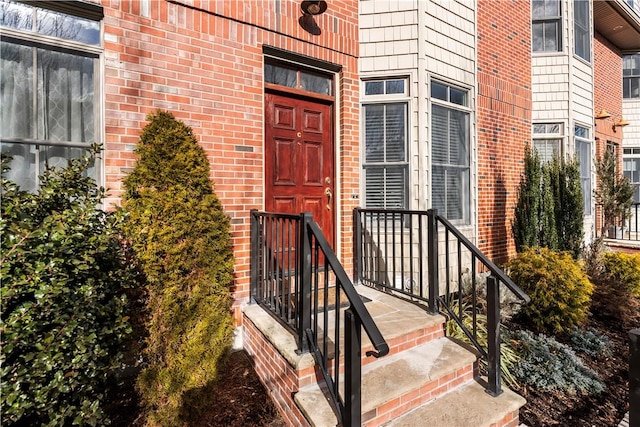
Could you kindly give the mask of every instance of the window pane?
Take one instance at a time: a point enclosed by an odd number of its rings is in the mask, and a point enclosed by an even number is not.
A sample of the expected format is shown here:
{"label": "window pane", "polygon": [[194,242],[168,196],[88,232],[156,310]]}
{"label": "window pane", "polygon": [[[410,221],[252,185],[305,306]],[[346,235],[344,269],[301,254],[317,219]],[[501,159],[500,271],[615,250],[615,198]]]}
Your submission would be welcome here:
{"label": "window pane", "polygon": [[331,94],[331,79],[325,76],[322,76],[305,72],[301,72],[301,88],[312,92],[329,95]]}
{"label": "window pane", "polygon": [[453,88],[450,88],[450,102],[460,105],[465,106],[467,106],[467,92],[465,91]]}
{"label": "window pane", "polygon": [[544,51],[544,23],[532,23],[532,50],[535,52],[539,52]]}
{"label": "window pane", "polygon": [[270,64],[265,64],[265,82],[294,88],[297,87],[297,73],[295,70],[274,65]]}
{"label": "window pane", "polygon": [[448,169],[446,176],[446,187],[445,191],[446,195],[446,218],[453,220],[460,220],[464,219],[464,210],[462,202],[465,198],[464,196],[466,192],[465,179],[465,170]]}
{"label": "window pane", "polygon": [[406,129],[405,125],[406,115],[406,104],[387,104],[386,109],[386,161],[389,162],[405,161]]}
{"label": "window pane", "polygon": [[387,81],[386,82],[386,94],[402,94],[405,92],[404,85],[404,80],[389,80]]}
{"label": "window pane", "polygon": [[433,162],[442,163],[449,163],[448,152],[449,131],[448,114],[447,109],[441,106],[433,105],[432,110],[432,154]]}
{"label": "window pane", "polygon": [[41,34],[94,45],[99,45],[100,28],[98,22],[78,17],[43,9],[37,9],[36,20],[36,31]]}
{"label": "window pane", "polygon": [[370,82],[365,82],[365,95],[377,95],[384,94],[384,82],[382,81],[368,81]]}
{"label": "window pane", "polygon": [[548,22],[544,24],[544,51],[558,51],[558,22]]}
{"label": "window pane", "polygon": [[432,208],[437,209],[440,214],[446,214],[445,203],[446,199],[445,182],[445,167],[433,165],[432,170]]}
{"label": "window pane", "polygon": [[2,153],[12,156],[12,160],[10,164],[10,171],[4,176],[8,179],[14,182],[24,191],[34,192],[36,189],[36,178],[37,174],[36,165],[36,145],[22,144],[2,143]]}
{"label": "window pane", "polygon": [[38,139],[58,141],[85,142],[89,143],[95,141],[94,128],[94,59],[72,54],[37,49],[38,76],[37,80],[38,98]]}
{"label": "window pane", "polygon": [[466,113],[454,110],[449,110],[450,120],[450,127],[449,131],[450,139],[450,150],[449,163],[457,165],[465,166],[469,165],[468,140],[468,114]]}
{"label": "window pane", "polygon": [[365,160],[367,163],[372,162],[384,162],[384,105],[364,105],[365,121]]}
{"label": "window pane", "polygon": [[[578,140],[576,143],[576,150],[580,166],[580,173],[584,204],[584,215],[591,215],[591,144],[588,142]],[[580,127],[576,126],[576,130]]]}
{"label": "window pane", "polygon": [[543,0],[532,0],[532,17],[535,18],[543,18],[546,16],[545,9],[545,1]]}
{"label": "window pane", "polygon": [[576,137],[583,138],[589,138],[589,129],[586,128],[581,126],[576,125],[574,128],[574,132]]}
{"label": "window pane", "polygon": [[34,129],[32,125],[35,121],[34,115],[33,72],[33,48],[2,41],[0,45],[0,85],[2,89],[0,93],[0,136],[16,138],[34,138]]}
{"label": "window pane", "polygon": [[0,0],[0,25],[21,30],[31,30],[33,26],[33,8],[29,6],[17,3],[11,3],[5,0]]}
{"label": "window pane", "polygon": [[407,182],[406,165],[399,165],[395,166],[365,166],[365,186],[366,208],[403,208],[406,206],[407,194]]}
{"label": "window pane", "polygon": [[432,82],[431,85],[431,97],[445,101],[448,101],[448,87],[446,86],[436,82]]}
{"label": "window pane", "polygon": [[552,160],[554,156],[558,156],[560,144],[561,140],[557,139],[534,139],[533,144],[536,150],[541,161],[544,162]]}

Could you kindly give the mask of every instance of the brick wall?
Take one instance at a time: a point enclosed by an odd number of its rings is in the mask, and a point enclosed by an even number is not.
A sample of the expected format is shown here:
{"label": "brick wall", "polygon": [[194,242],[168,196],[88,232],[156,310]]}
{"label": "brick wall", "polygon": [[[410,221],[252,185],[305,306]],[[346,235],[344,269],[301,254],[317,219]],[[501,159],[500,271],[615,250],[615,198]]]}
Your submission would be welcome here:
{"label": "brick wall", "polygon": [[531,141],[531,61],[530,8],[528,2],[517,0],[503,1],[479,0],[478,5],[478,103],[477,111],[478,146],[478,247],[492,260],[500,263],[516,252],[511,233],[511,223],[517,198],[517,188],[523,168],[524,146]]}
{"label": "brick wall", "polygon": [[[596,115],[604,108],[611,115],[610,119],[594,119],[595,125],[596,157],[602,159],[608,142],[616,143],[616,151],[618,158],[618,171],[622,172],[622,128],[617,128],[614,133],[612,124],[622,116],[622,53],[603,36],[596,32],[594,36],[594,109]],[[596,231],[602,227],[602,211],[596,205]]]}
{"label": "brick wall", "polygon": [[236,260],[234,295],[236,319],[240,319],[237,308],[249,298],[249,210],[263,208],[263,115],[263,44],[343,65],[343,70],[335,83],[340,97],[338,116],[339,122],[337,160],[338,181],[341,191],[339,201],[343,242],[341,258],[351,263],[351,210],[356,204],[350,195],[358,193],[358,148],[359,120],[357,58],[358,53],[357,0],[331,1],[327,12],[315,18],[322,34],[314,36],[299,26],[300,2],[293,0],[262,1],[258,0],[234,1],[187,0],[151,1],[148,17],[141,16],[141,3],[136,0],[102,0],[105,14],[104,23],[105,181],[110,194],[106,205],[119,204],[122,191],[121,180],[134,165],[135,157],[133,151],[147,114],[158,109],[168,110],[191,126],[210,160],[212,181],[232,224],[233,243]]}

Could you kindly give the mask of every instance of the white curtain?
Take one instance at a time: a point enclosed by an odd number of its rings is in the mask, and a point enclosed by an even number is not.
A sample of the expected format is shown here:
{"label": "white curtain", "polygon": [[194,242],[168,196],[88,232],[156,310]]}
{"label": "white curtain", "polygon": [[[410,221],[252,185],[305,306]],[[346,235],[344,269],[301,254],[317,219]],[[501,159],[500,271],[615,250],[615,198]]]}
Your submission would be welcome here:
{"label": "white curtain", "polygon": [[16,138],[28,140],[41,140],[65,143],[90,143],[95,141],[94,106],[94,59],[69,53],[54,51],[2,41],[1,45],[0,70],[1,87],[0,100],[0,136],[2,140],[2,152],[14,156],[8,178],[19,184],[23,190],[32,191],[36,188],[37,176],[48,166],[64,167],[70,157],[78,157],[84,152],[82,148],[42,144],[36,145],[6,140]]}

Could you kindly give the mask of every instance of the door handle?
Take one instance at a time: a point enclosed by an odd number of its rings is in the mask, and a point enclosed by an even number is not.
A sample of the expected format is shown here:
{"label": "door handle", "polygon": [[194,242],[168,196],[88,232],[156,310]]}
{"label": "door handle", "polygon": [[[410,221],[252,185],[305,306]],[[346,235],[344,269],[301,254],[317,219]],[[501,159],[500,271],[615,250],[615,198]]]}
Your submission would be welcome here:
{"label": "door handle", "polygon": [[331,203],[333,195],[333,194],[330,188],[328,187],[326,187],[324,193],[328,198],[328,202],[326,206],[328,210],[331,210]]}

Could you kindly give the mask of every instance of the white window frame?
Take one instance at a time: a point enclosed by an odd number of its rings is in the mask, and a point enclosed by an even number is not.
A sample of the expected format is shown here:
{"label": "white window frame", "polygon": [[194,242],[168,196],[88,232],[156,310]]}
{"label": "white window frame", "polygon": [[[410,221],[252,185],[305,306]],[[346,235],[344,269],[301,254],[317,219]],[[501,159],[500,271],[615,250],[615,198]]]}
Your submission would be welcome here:
{"label": "white window frame", "polygon": [[[627,147],[623,148],[623,175],[629,178],[631,183],[636,185],[634,193],[634,203],[640,203],[640,146],[638,147]],[[633,180],[633,176],[632,172],[638,172],[639,174],[638,180]],[[636,169],[630,167],[633,163],[638,168]]]}
{"label": "white window frame", "polygon": [[[447,203],[446,198],[444,203],[445,211],[439,210],[439,214],[445,216],[453,223],[457,225],[470,225],[472,222],[472,154],[472,126],[473,112],[470,106],[472,93],[471,88],[466,87],[435,78],[430,81],[431,118],[430,123],[430,136],[431,146],[430,155],[431,163],[430,196],[431,208],[437,208],[434,205],[435,200],[434,193],[435,187],[433,177],[434,167],[440,166],[448,169],[452,168],[466,170],[467,176],[466,188],[462,189],[461,198],[462,218],[449,218],[449,214],[446,210]],[[451,163],[443,163],[435,162],[433,152],[435,145],[435,141],[433,129],[433,106],[441,107],[450,110],[462,112],[467,118],[467,133],[466,137],[467,147],[467,165],[462,165]],[[447,100],[436,98],[432,92],[433,83],[447,87]],[[451,89],[456,91],[465,93],[463,104],[450,102],[451,96]],[[447,192],[445,187],[445,198]]]}
{"label": "white window frame", "polygon": [[553,151],[556,156],[560,158],[562,155],[562,149],[564,137],[563,132],[564,123],[534,123],[532,127],[533,139],[533,146],[537,151],[541,162],[552,161],[552,157],[546,156],[547,150],[542,151],[537,147],[542,144],[546,146],[553,144],[555,146]]}
{"label": "white window frame", "polygon": [[[635,99],[640,100],[640,71],[638,71],[638,74],[633,74],[633,68],[627,68],[627,65],[636,61],[640,62],[640,52],[635,54],[623,55],[623,99]],[[635,83],[637,93],[632,93],[632,83]],[[640,70],[640,65],[638,69]]]}
{"label": "white window frame", "polygon": [[[533,12],[533,2],[531,3],[532,33],[532,52],[536,53],[563,52],[562,33],[563,28],[562,25],[562,13],[563,15],[562,2],[559,0],[546,0],[549,1],[553,1],[557,2],[559,15],[551,15],[538,17],[534,17]],[[546,44],[546,38],[544,34],[544,24],[554,23],[557,29],[556,36],[556,43],[557,45],[555,50],[548,50],[545,48]],[[534,32],[535,25],[543,25],[543,32],[542,49],[535,49]]]}
{"label": "white window frame", "polygon": [[[409,177],[409,161],[410,115],[410,95],[409,91],[410,79],[405,76],[400,77],[378,77],[361,81],[361,139],[362,143],[361,154],[361,158],[362,172],[361,177],[363,200],[363,205],[368,208],[391,209],[409,209],[409,192],[410,188]],[[367,162],[366,153],[367,149],[366,132],[366,110],[367,106],[382,105],[384,106],[398,104],[404,105],[405,111],[405,116],[404,159],[400,161]],[[382,198],[382,206],[369,206],[367,203],[367,177],[366,179],[367,168],[378,167],[386,168],[390,166],[393,167],[404,167],[404,188],[402,200],[402,204],[399,206],[388,201],[386,194],[386,181],[382,182],[384,187]],[[367,94],[367,85],[372,83],[377,84],[381,83],[383,87],[383,93]],[[403,91],[400,93],[386,93],[391,83],[403,81]],[[386,140],[385,142],[385,153],[386,151]]]}
{"label": "white window frame", "polygon": [[[591,40],[590,17],[591,9],[589,0],[573,0],[574,12],[574,54],[587,62],[591,62]],[[585,16],[587,22],[581,22],[577,19],[579,14],[577,12],[579,5],[585,5],[587,10]],[[579,51],[579,47],[584,48],[584,57]]]}
{"label": "white window frame", "polygon": [[[4,135],[0,130],[0,141],[1,145],[10,144],[16,144],[24,147],[23,152],[28,152],[35,160],[28,172],[12,170],[8,176],[12,181],[16,174],[29,175],[29,182],[34,184],[27,189],[36,192],[40,185],[40,176],[44,171],[43,158],[46,158],[46,150],[57,147],[72,149],[77,148],[85,150],[94,144],[101,144],[103,140],[103,128],[102,124],[103,110],[102,85],[103,30],[102,7],[97,4],[45,2],[19,3],[9,0],[0,3],[0,7],[8,3],[14,3],[29,7],[50,10],[55,13],[93,21],[98,24],[99,37],[97,44],[93,44],[47,35],[38,34],[36,30],[36,20],[33,19],[32,29],[18,29],[2,25],[2,44],[6,43],[33,48],[35,57],[37,49],[49,52],[61,52],[93,59],[93,141],[82,142],[46,140],[35,138],[16,137],[11,135]],[[102,159],[97,157],[90,173],[95,180],[98,186],[103,185],[103,170]],[[37,89],[33,89],[34,104],[37,97]],[[33,110],[35,115],[39,114],[37,106]],[[35,71],[33,87],[37,88],[35,81]],[[35,60],[32,66],[37,67]],[[74,155],[66,159],[78,157]]]}
{"label": "white window frame", "polygon": [[[580,179],[583,192],[583,198],[584,216],[591,216],[593,212],[592,204],[593,198],[592,194],[593,188],[593,181],[592,177],[593,171],[593,160],[592,151],[593,147],[592,130],[590,127],[576,123],[574,126],[574,137],[575,155],[580,164]],[[583,166],[581,160],[587,159],[588,172],[583,173]],[[580,136],[577,133],[578,129],[586,130],[586,137]],[[585,149],[584,153],[580,152]]]}

